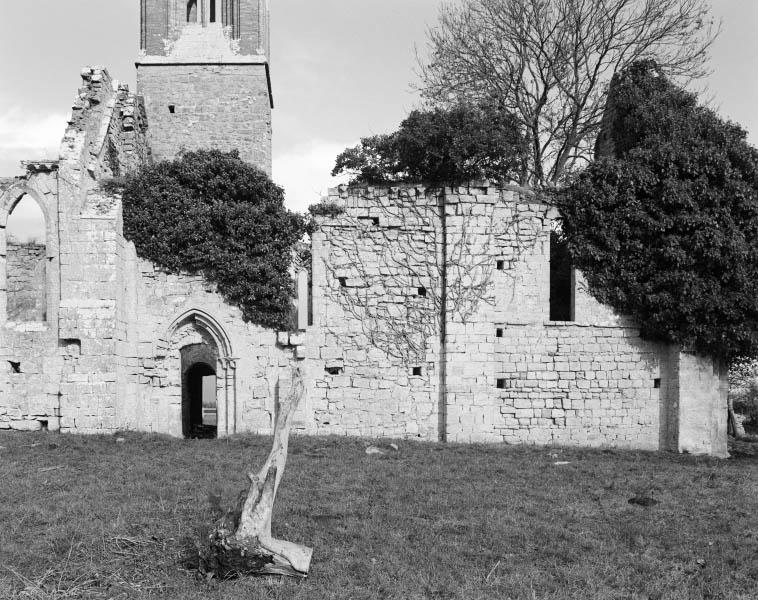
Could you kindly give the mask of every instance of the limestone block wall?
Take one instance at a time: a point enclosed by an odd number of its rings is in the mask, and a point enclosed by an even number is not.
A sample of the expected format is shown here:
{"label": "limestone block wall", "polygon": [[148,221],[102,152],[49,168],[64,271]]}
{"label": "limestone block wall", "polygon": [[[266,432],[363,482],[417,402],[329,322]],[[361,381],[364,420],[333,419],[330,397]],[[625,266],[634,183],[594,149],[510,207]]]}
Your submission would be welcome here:
{"label": "limestone block wall", "polygon": [[30,243],[19,243],[9,242],[7,246],[6,279],[8,304],[7,309],[8,320],[28,322],[46,321],[46,249],[44,244]]}
{"label": "limestone block wall", "polygon": [[150,123],[149,132],[151,148],[156,159],[171,159],[182,149],[214,148],[226,151],[239,149],[241,158],[271,174],[271,108],[266,66],[262,64],[160,64],[139,63],[137,76],[139,93],[143,96]]}
{"label": "limestone block wall", "polygon": [[61,430],[88,433],[113,431],[117,426],[117,402],[119,390],[116,315],[121,289],[117,271],[118,237],[114,220],[120,207],[115,198],[99,193],[98,180],[122,174],[140,164],[149,156],[145,135],[146,121],[141,101],[130,93],[127,88],[116,84],[104,68],[87,68],[82,71],[82,84],[73,106],[71,119],[61,144],[60,159],[56,164],[55,228],[50,238],[56,241],[53,253],[59,287],[54,295],[54,317],[48,321],[56,336],[48,346],[57,356],[57,370],[49,374],[48,383],[56,389],[58,426]]}
{"label": "limestone block wall", "polygon": [[648,449],[668,448],[723,455],[726,436],[722,396],[726,379],[711,361],[641,339],[637,325],[593,300],[580,273],[574,274],[573,321],[550,322],[550,234],[557,214],[526,189],[472,186],[435,192],[416,187],[338,189],[327,201],[345,211],[336,217],[323,217],[313,241],[314,328],[309,332],[309,366],[314,385],[314,430],[372,435],[414,435],[458,441],[501,441],[512,443],[612,446]]}
{"label": "limestone block wall", "polygon": [[355,435],[417,436],[434,440],[438,434],[440,379],[440,320],[437,308],[442,301],[442,259],[440,197],[416,188],[397,188],[379,191],[370,188],[352,193],[344,189],[328,199],[344,208],[345,214],[333,219],[326,218],[312,238],[313,270],[313,327],[308,333],[308,368],[314,387],[312,397],[314,432]]}
{"label": "limestone block wall", "polygon": [[[281,340],[276,332],[244,322],[239,309],[226,303],[214,286],[200,276],[168,274],[136,256],[133,244],[120,238],[120,257],[128,291],[119,307],[120,337],[118,347],[123,392],[118,401],[119,412],[117,420],[119,428],[155,431],[176,436],[182,436],[182,378],[181,349],[200,344],[216,357],[218,430],[220,436],[244,432],[269,433],[273,427],[276,396],[287,392],[293,361],[293,351],[288,336]],[[305,421],[301,418],[298,427],[305,428]]]}
{"label": "limestone block wall", "polygon": [[[0,181],[0,429],[38,430],[45,427],[51,430],[59,429],[59,406],[58,383],[63,359],[58,343],[57,318],[60,289],[58,251],[58,239],[57,164],[50,162],[28,163],[25,176]],[[7,239],[6,226],[9,214],[24,195],[37,202],[44,216],[46,228],[44,245],[17,245]]]}

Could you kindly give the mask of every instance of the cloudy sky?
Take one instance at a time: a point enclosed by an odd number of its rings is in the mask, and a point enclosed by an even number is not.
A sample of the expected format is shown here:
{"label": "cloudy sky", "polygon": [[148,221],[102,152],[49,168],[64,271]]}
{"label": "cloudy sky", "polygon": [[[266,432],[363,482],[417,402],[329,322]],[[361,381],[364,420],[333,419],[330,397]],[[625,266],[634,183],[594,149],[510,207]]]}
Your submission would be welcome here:
{"label": "cloudy sky", "polygon": [[[334,184],[329,175],[337,154],[362,136],[391,131],[418,102],[411,85],[414,80],[415,47],[423,48],[426,27],[435,23],[440,0],[271,0],[272,22],[272,78],[276,108],[274,112],[274,179],[285,187],[289,206],[302,211]],[[3,2],[3,17],[0,21],[0,150],[0,176],[18,174],[18,161],[28,158],[55,157],[66,119],[78,86],[80,68],[85,65],[106,65],[113,76],[134,86],[139,34],[139,0],[26,0],[22,2]],[[714,16],[723,20],[723,32],[713,49],[713,75],[709,78],[707,95],[722,114],[742,124],[749,131],[752,144],[758,144],[758,14],[758,3],[754,0],[712,0]]]}

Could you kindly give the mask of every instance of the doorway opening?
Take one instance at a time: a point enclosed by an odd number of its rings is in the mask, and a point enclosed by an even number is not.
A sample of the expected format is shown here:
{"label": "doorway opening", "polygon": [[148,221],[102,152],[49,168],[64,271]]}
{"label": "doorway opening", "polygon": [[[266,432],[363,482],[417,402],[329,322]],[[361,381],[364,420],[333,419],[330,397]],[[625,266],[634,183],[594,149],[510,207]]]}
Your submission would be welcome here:
{"label": "doorway opening", "polygon": [[198,354],[210,354],[210,350],[207,346],[201,344],[186,347],[182,349],[182,422],[183,438],[217,438],[217,384],[216,371],[209,360],[198,360]]}

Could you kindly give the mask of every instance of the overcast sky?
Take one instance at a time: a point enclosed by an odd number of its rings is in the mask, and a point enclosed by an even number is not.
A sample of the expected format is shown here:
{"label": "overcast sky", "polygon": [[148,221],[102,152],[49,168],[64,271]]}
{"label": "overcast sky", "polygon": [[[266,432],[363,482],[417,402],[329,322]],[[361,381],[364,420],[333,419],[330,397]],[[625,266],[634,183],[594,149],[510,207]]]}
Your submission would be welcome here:
{"label": "overcast sky", "polygon": [[[288,206],[301,211],[320,197],[333,182],[329,176],[336,154],[363,136],[391,131],[418,102],[411,85],[414,80],[415,46],[424,47],[426,27],[435,23],[440,0],[271,0],[272,22],[272,79],[274,95],[274,179],[286,189]],[[134,86],[139,34],[139,0],[28,0],[16,2],[4,1],[0,32],[0,170],[0,176],[18,174],[18,161],[29,158],[55,157],[70,107],[80,82],[79,71],[83,65],[106,65],[113,77]],[[758,2],[754,0],[712,0],[714,16],[723,20],[723,32],[713,48],[712,75],[708,81],[708,94],[722,115],[738,122],[750,132],[750,142],[758,145]]]}

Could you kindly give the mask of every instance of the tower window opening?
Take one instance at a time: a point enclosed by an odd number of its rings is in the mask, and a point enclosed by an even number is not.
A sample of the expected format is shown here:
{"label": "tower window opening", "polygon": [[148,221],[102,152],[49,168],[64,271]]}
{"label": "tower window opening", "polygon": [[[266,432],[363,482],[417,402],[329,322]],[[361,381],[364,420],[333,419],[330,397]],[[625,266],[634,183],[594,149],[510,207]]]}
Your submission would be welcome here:
{"label": "tower window opening", "polygon": [[198,18],[197,13],[197,0],[189,0],[187,7],[187,23],[197,23]]}
{"label": "tower window opening", "polygon": [[216,22],[216,0],[210,0],[209,15],[209,22],[214,23]]}
{"label": "tower window opening", "polygon": [[550,232],[550,321],[574,321],[574,283],[573,270],[567,244],[557,232]]}

